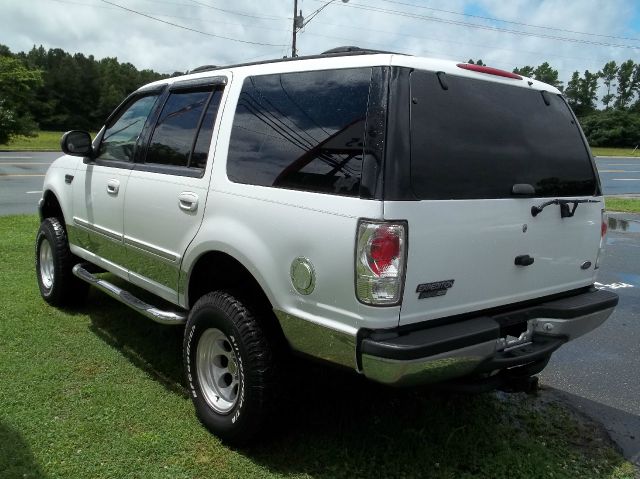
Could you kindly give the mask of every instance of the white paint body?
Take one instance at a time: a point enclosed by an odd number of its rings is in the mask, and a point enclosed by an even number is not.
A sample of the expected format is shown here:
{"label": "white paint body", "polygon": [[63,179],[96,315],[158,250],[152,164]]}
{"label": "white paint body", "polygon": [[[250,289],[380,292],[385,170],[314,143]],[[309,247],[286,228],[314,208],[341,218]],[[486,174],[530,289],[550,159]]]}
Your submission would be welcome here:
{"label": "white paint body", "polygon": [[[579,205],[574,218],[561,220],[557,206],[550,207],[533,219],[529,208],[545,199],[520,198],[499,200],[386,202],[233,183],[226,176],[226,161],[234,114],[244,79],[251,75],[372,66],[404,66],[514,85],[513,80],[462,70],[452,62],[385,54],[294,61],[250,66],[194,74],[180,80],[222,75],[228,79],[214,128],[206,170],[202,178],[189,178],[87,165],[80,159],[66,156],[55,161],[46,176],[43,191],[51,190],[59,199],[68,225],[77,217],[120,235],[125,259],[133,247],[126,245],[127,238],[173,255],[180,274],[189,275],[200,256],[213,250],[227,253],[244,265],[258,282],[276,310],[354,337],[359,328],[386,328],[508,304],[594,284],[595,270],[580,270],[580,265],[587,260],[595,264],[600,238],[601,203]],[[389,307],[366,306],[357,300],[354,288],[354,252],[357,223],[360,218],[407,220],[409,233],[406,278],[402,305]],[[182,307],[189,308],[191,304],[176,275],[175,286],[158,284],[150,275],[72,243],[72,252]],[[311,260],[317,280],[313,292],[307,296],[296,293],[290,281],[290,262],[301,256]],[[419,301],[415,289],[419,283],[456,279],[448,295]],[[179,196],[188,191],[198,197],[198,207],[193,213],[179,208]],[[533,80],[517,82],[520,87],[559,93],[551,86]],[[528,254],[535,257],[535,264],[524,269],[513,264],[515,255]],[[117,195],[107,193],[105,184],[115,178],[120,183]],[[76,175],[72,185],[64,184],[64,173]],[[167,79],[158,83],[171,83],[176,79]]]}

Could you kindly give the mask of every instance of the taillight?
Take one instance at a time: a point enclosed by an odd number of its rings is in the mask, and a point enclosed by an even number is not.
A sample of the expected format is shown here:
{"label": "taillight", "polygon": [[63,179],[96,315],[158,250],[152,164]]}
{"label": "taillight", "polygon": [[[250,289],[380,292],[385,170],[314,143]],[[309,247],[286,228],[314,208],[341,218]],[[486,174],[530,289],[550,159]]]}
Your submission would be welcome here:
{"label": "taillight", "polygon": [[606,236],[608,228],[608,217],[604,209],[601,212],[601,235],[598,252],[595,264],[594,269],[598,269],[600,265],[601,259],[603,255],[606,242]]}
{"label": "taillight", "polygon": [[405,223],[361,221],[358,226],[355,263],[356,285],[356,295],[361,302],[373,305],[391,305],[398,304],[401,299],[405,265],[406,241],[406,228]]}

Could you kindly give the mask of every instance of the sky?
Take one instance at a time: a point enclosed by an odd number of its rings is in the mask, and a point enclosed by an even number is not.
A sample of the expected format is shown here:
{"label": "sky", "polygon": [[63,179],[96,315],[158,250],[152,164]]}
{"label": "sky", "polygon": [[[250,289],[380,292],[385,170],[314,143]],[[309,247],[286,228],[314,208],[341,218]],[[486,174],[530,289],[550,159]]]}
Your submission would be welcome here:
{"label": "sky", "polygon": [[[337,46],[350,45],[460,61],[480,58],[488,65],[507,70],[526,65],[536,66],[547,60],[559,73],[565,85],[573,71],[599,71],[607,61],[614,60],[619,63],[630,58],[640,64],[640,0],[348,0],[333,0],[298,33],[298,54],[303,55],[315,54]],[[122,62],[130,62],[140,69],[149,68],[165,73],[184,71],[206,64],[221,65],[291,56],[292,0],[0,0],[0,41],[14,52],[30,50],[34,45],[93,55],[97,58],[116,57]],[[298,6],[306,20],[327,0],[298,0]]]}

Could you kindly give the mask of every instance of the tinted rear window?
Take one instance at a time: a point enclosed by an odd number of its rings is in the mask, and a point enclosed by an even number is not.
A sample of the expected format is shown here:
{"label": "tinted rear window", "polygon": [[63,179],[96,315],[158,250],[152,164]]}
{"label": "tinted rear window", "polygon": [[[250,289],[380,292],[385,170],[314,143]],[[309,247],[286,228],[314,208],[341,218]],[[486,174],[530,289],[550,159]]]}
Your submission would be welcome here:
{"label": "tinted rear window", "polygon": [[237,107],[231,136],[227,164],[227,175],[232,182],[352,196],[359,196],[364,149],[365,124],[372,68],[352,69],[290,73],[249,77],[244,82]]}
{"label": "tinted rear window", "polygon": [[511,197],[512,186],[519,183],[530,184],[535,188],[536,196],[549,197],[594,195],[597,187],[589,153],[570,112],[562,98],[555,94],[545,93],[548,104],[540,91],[490,82],[448,75],[446,79],[447,91],[442,88],[435,73],[415,71],[411,75],[411,175],[413,192],[421,199],[470,199]]}

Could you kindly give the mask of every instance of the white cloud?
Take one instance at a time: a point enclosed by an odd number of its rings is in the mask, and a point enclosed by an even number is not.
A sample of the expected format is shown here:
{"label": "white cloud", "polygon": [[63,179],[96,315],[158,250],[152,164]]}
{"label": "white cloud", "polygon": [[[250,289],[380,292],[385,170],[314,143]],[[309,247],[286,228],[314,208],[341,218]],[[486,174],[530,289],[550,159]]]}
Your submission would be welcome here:
{"label": "white cloud", "polygon": [[[509,70],[517,66],[536,65],[548,60],[559,71],[565,83],[574,70],[598,70],[609,60],[623,61],[629,58],[638,58],[638,49],[594,45],[494,31],[445,22],[466,22],[490,27],[607,43],[640,45],[640,40],[634,42],[491,21],[408,6],[403,3],[561,29],[640,38],[640,8],[634,0],[525,0],[515,1],[493,0],[400,0],[396,3],[382,0],[352,0],[347,4],[337,1],[323,10],[298,36],[299,54],[313,54],[340,45],[353,45],[461,60],[482,58],[488,64]],[[238,0],[227,2],[219,0],[108,0],[128,8],[149,14],[164,20],[213,34],[260,44],[255,45],[229,41],[184,30],[143,17],[97,0],[4,0],[0,5],[0,41],[15,51],[27,50],[36,45],[93,55],[99,58],[109,56],[133,63],[137,68],[150,68],[164,72],[182,71],[204,64],[225,64],[281,57],[290,53],[293,0],[262,1]],[[427,16],[430,20],[359,9],[360,5]],[[321,0],[299,0],[305,17],[324,4]],[[238,15],[202,6],[203,4],[260,17],[278,17],[269,19]]]}

